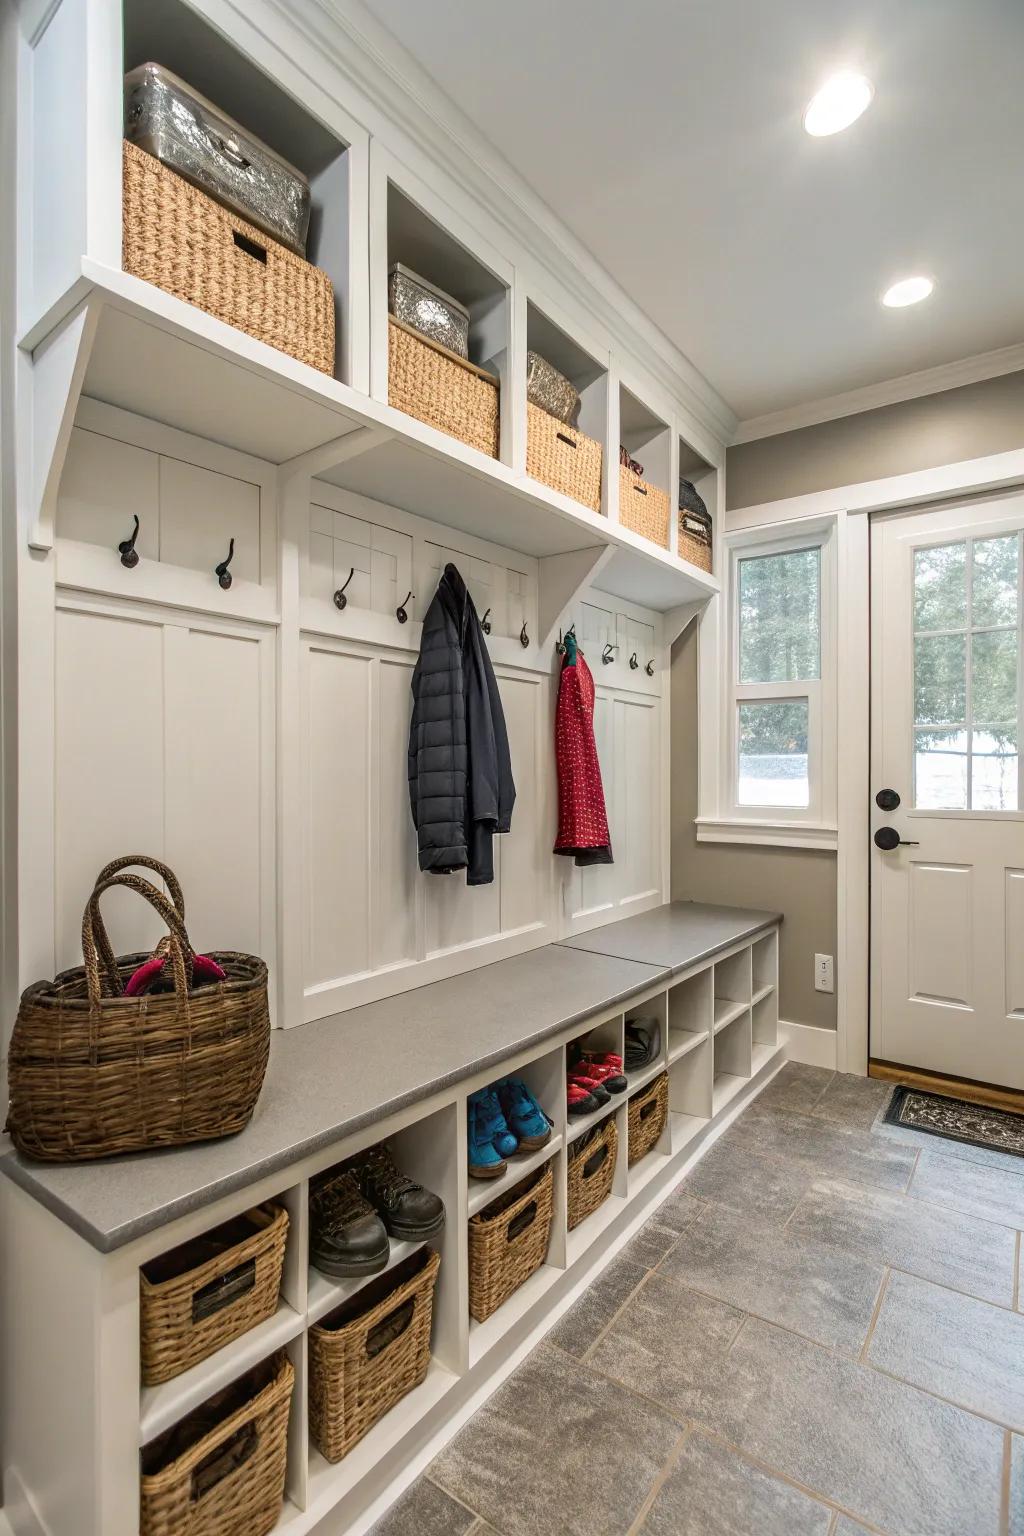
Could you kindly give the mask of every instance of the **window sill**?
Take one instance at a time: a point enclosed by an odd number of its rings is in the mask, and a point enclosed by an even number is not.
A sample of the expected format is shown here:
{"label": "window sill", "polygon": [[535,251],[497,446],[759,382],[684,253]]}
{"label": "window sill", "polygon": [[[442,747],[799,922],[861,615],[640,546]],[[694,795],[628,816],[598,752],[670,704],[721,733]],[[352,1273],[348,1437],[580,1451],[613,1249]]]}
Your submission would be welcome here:
{"label": "window sill", "polygon": [[769,846],[831,851],[837,851],[839,830],[833,826],[790,821],[743,818],[722,819],[699,817],[695,821],[698,842]]}

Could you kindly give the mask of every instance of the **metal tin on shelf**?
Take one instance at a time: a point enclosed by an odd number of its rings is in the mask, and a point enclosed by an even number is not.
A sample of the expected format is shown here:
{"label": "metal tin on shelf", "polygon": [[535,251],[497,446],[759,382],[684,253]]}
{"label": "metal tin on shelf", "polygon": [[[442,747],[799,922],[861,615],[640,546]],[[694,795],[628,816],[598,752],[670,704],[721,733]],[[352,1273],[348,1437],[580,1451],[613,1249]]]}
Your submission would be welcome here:
{"label": "metal tin on shelf", "polygon": [[581,404],[580,395],[570,380],[539,354],[533,351],[527,351],[527,398],[531,402],[573,428],[577,425]]}
{"label": "metal tin on shelf", "polygon": [[300,256],[305,256],[310,213],[309,181],[301,172],[163,66],[149,61],[128,73],[124,81],[125,137],[234,213],[242,217]]}
{"label": "metal tin on shelf", "polygon": [[469,312],[460,302],[401,263],[397,262],[389,268],[389,310],[395,318],[465,359],[469,356]]}

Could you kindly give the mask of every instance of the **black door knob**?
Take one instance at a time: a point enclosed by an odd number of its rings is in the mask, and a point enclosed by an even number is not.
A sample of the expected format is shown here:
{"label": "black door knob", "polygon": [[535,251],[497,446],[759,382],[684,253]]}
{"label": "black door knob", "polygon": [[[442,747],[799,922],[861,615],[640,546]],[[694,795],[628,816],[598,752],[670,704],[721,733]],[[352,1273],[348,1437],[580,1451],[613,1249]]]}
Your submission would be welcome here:
{"label": "black door knob", "polygon": [[898,808],[901,803],[901,798],[898,792],[891,788],[883,788],[877,792],[875,798],[877,806],[885,812],[891,812]]}
{"label": "black door knob", "polygon": [[918,846],[918,842],[914,840],[905,840],[901,839],[896,829],[890,826],[878,828],[874,835],[874,844],[882,851],[893,851],[900,846]]}

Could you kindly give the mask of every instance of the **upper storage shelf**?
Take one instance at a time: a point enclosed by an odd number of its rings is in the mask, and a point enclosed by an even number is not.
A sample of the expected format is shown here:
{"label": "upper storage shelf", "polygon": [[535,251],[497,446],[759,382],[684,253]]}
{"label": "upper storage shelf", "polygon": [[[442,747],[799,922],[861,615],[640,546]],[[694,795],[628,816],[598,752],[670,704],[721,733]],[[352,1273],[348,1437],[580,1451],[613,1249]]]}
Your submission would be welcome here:
{"label": "upper storage shelf", "polygon": [[[25,56],[28,101],[50,103],[58,89],[65,108],[59,146],[47,132],[42,108],[25,140],[31,211],[19,250],[19,342],[33,360],[35,547],[50,548],[55,490],[78,400],[87,396],[541,559],[578,556],[595,588],[659,611],[700,605],[719,589],[717,581],[675,555],[674,539],[653,541],[618,510],[618,419],[671,503],[676,434],[685,426],[669,409],[649,422],[638,397],[617,386],[617,358],[608,337],[582,338],[564,312],[587,304],[567,266],[564,297],[550,304],[532,295],[518,248],[500,250],[476,229],[477,213],[447,174],[432,170],[428,185],[403,165],[346,109],[336,80],[291,63],[246,8],[227,0],[62,0]],[[328,274],[334,292],[338,343],[334,374],[318,370],[121,267],[122,73],[150,60],[165,66],[310,177],[312,198],[309,259]],[[498,446],[494,457],[390,403],[388,387],[387,273],[397,261],[454,295],[469,312],[469,363],[493,376],[500,397]],[[601,488],[588,504],[527,473],[526,356],[533,349],[569,376],[583,398],[578,429],[601,446]],[[36,232],[45,214],[48,236],[42,256]],[[78,200],[62,193],[78,173]]]}

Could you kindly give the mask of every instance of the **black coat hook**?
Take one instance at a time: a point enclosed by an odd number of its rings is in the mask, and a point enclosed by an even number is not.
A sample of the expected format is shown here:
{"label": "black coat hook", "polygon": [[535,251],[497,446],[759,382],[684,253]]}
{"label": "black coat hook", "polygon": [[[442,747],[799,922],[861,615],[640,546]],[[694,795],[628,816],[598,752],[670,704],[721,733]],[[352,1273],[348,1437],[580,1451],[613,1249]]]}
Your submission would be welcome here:
{"label": "black coat hook", "polygon": [[614,661],[614,652],[619,648],[611,643],[606,643],[602,652],[601,660],[604,665],[612,664]]}
{"label": "black coat hook", "polygon": [[215,567],[215,573],[222,589],[227,590],[231,587],[233,578],[229,568],[230,563],[233,558],[235,542],[233,536],[229,543],[229,551],[227,557]]}
{"label": "black coat hook", "polygon": [[406,605],[413,596],[411,589],[396,610],[396,616],[400,624],[405,624],[408,619],[408,614]]}
{"label": "black coat hook", "polygon": [[634,650],[629,659],[629,668],[634,671],[638,669],[639,663],[637,654]]}
{"label": "black coat hook", "polygon": [[530,641],[527,632],[527,624],[525,619],[522,625],[519,638],[522,648],[528,648]]}
{"label": "black coat hook", "polygon": [[345,581],[341,587],[334,592],[333,599],[335,605],[339,610],[343,610],[347,606],[348,600],[346,594],[346,589],[353,577],[354,573],[354,567],[352,567]]}
{"label": "black coat hook", "polygon": [[483,616],[481,623],[482,630],[485,634],[490,635],[492,628],[489,617],[492,608],[488,607]]}
{"label": "black coat hook", "polygon": [[[563,639],[561,628],[560,627],[558,640],[556,643],[556,652],[560,655],[564,655],[566,651],[566,646]],[[566,638],[570,635],[575,636],[575,624],[573,623],[566,632]]]}
{"label": "black coat hook", "polygon": [[646,663],[645,670],[647,677],[654,677],[655,668],[653,658]]}
{"label": "black coat hook", "polygon": [[140,521],[138,515],[134,515],[134,528],[130,538],[120,542],[118,548],[122,565],[130,570],[138,565],[140,558],[135,546],[140,526]]}

